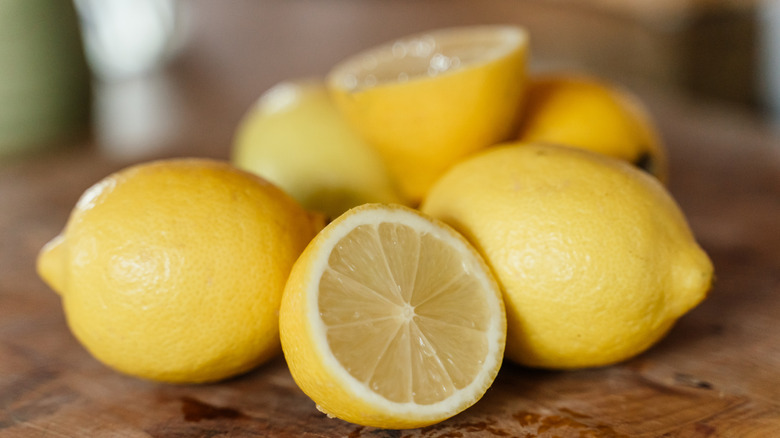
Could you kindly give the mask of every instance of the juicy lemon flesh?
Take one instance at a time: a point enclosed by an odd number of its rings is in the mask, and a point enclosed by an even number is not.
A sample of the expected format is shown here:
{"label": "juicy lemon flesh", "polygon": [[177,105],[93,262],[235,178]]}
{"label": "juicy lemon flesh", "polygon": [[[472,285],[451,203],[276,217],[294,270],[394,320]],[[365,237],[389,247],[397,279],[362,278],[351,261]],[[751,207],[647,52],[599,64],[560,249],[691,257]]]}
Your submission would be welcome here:
{"label": "juicy lemon flesh", "polygon": [[490,310],[483,299],[479,282],[464,269],[459,257],[446,243],[428,234],[421,234],[406,225],[385,223],[377,225],[360,225],[342,239],[331,254],[320,284],[319,304],[330,348],[342,366],[355,378],[388,400],[399,403],[431,404],[442,400],[468,385],[479,372],[489,349],[486,333],[491,319]]}
{"label": "juicy lemon flesh", "polygon": [[460,29],[456,30],[445,29],[438,32],[423,34],[396,41],[391,44],[363,55],[361,61],[348,64],[340,76],[342,86],[351,91],[358,91],[388,83],[404,82],[417,78],[435,77],[441,74],[454,71],[462,67],[491,61],[505,55],[515,47],[523,37],[513,28],[503,28],[497,32],[492,28],[475,27],[467,30]]}

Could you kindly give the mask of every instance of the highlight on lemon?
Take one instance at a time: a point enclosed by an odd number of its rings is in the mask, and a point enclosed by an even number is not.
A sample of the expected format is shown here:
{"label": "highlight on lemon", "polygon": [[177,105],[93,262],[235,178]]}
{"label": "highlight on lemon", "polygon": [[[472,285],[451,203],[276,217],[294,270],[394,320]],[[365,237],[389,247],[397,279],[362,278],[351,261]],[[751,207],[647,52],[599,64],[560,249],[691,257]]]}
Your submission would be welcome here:
{"label": "highlight on lemon", "polygon": [[327,226],[315,237],[295,264],[286,287],[280,312],[280,327],[284,354],[294,380],[324,413],[357,424],[385,428],[414,428],[436,423],[459,413],[479,400],[494,380],[502,362],[506,329],[505,312],[497,284],[480,256],[464,238],[447,226],[406,207],[368,204],[350,210]]}
{"label": "highlight on lemon", "polygon": [[316,232],[322,227],[321,219],[311,216],[283,191],[254,175],[236,169],[225,163],[202,159],[175,159],[138,164],[108,176],[87,190],[77,202],[62,233],[40,250],[37,267],[40,276],[61,296],[68,325],[76,337],[93,356],[114,369],[137,377],[168,382],[195,383],[220,380],[250,370],[280,352],[278,311],[285,282],[293,263]]}
{"label": "highlight on lemon", "polygon": [[451,165],[473,152],[511,137],[516,131],[525,91],[526,62],[529,40],[527,33],[522,27],[492,25],[440,29],[407,37],[368,49],[344,60],[333,67],[328,76],[327,83],[338,107],[348,120],[381,155],[406,198],[412,204],[418,203],[436,179]]}
{"label": "highlight on lemon", "polygon": [[496,146],[456,165],[437,182],[422,205],[422,211],[446,223],[462,233],[482,254],[501,286],[507,311],[508,327],[506,357],[526,366],[562,369],[602,366],[626,360],[650,348],[669,331],[676,321],[706,298],[713,276],[712,262],[696,241],[683,214],[663,185],[655,178],[621,160],[571,147],[529,144]]}

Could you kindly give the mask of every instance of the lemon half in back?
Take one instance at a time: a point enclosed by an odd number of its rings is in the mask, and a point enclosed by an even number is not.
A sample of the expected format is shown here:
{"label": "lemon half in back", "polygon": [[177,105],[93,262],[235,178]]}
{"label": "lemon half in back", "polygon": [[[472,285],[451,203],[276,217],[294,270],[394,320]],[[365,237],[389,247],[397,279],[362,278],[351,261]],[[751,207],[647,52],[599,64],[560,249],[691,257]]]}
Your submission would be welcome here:
{"label": "lemon half in back", "polygon": [[501,365],[506,335],[505,311],[497,284],[477,252],[454,230],[409,208],[368,204],[349,211],[328,225],[310,244],[296,263],[287,284],[280,313],[280,327],[284,354],[295,382],[325,413],[356,424],[387,428],[414,428],[436,423],[459,413],[480,399],[494,379]]}
{"label": "lemon half in back", "polygon": [[408,37],[369,49],[344,60],[333,68],[328,77],[328,84],[337,105],[351,123],[382,156],[403,191],[412,203],[419,202],[433,182],[450,166],[472,152],[509,138],[516,130],[524,95],[528,38],[525,29],[512,26],[475,26],[442,29]]}

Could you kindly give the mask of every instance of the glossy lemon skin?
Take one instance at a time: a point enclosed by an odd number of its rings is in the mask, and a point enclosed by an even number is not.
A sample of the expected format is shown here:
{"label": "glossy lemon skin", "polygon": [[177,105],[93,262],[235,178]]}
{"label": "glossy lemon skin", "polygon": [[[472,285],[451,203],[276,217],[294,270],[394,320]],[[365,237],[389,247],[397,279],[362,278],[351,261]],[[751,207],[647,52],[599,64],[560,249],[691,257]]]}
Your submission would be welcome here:
{"label": "glossy lemon skin", "polygon": [[617,158],[629,162],[666,182],[669,176],[667,153],[660,134],[649,111],[639,97],[629,90],[598,78],[569,73],[533,74],[529,79],[525,105],[517,139],[523,143],[550,143],[580,148]]}
{"label": "glossy lemon skin", "polygon": [[61,295],[67,323],[75,336],[97,359],[124,373],[153,380],[190,383],[220,380],[251,369],[279,353],[278,312],[282,292],[290,267],[321,224],[278,188],[255,176],[214,160],[178,159],[140,164],[110,175],[86,191],[73,210],[64,231],[41,250],[38,259],[38,274]]}
{"label": "glossy lemon skin", "polygon": [[257,174],[275,184],[293,197],[306,209],[321,212],[334,219],[350,208],[369,202],[402,203],[401,198],[384,163],[378,155],[342,117],[328,93],[323,81],[316,79],[294,79],[279,83],[268,89],[246,113],[237,128],[230,160],[238,167]]}
{"label": "glossy lemon skin", "polygon": [[695,240],[680,209],[661,183],[655,178],[622,161],[584,150],[548,145],[513,144],[494,147],[455,166],[432,189],[421,210],[459,230],[479,249],[499,280],[507,309],[508,333],[506,356],[513,361],[528,366],[561,369],[601,366],[623,361],[644,351],[663,337],[677,319],[704,300],[710,287],[714,269],[708,257]]}

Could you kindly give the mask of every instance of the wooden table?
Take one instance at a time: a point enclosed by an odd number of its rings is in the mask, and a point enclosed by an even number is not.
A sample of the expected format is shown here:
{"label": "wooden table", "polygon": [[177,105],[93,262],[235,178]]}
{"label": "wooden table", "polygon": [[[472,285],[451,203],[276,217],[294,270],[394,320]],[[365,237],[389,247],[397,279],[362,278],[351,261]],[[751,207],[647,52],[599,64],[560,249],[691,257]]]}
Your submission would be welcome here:
{"label": "wooden table", "polygon": [[230,381],[200,386],[176,386],[148,382],[117,374],[94,360],[68,332],[58,297],[34,274],[34,259],[40,247],[60,230],[80,193],[108,173],[138,161],[181,155],[228,158],[234,125],[259,93],[281,78],[323,74],[335,60],[364,46],[421,29],[474,22],[512,22],[526,25],[537,38],[536,64],[567,63],[554,57],[552,37],[589,39],[588,26],[596,26],[593,15],[576,27],[570,12],[531,2],[498,1],[478,10],[467,1],[331,2],[192,2],[190,41],[166,71],[144,79],[99,86],[96,116],[99,123],[95,136],[33,156],[0,163],[0,437],[87,436],[152,437],[276,436],[287,437],[468,437],[475,436],[620,437],[780,437],[780,135],[757,114],[695,100],[645,84],[634,88],[651,107],[670,149],[672,169],[671,190],[688,217],[694,231],[716,266],[717,279],[709,299],[681,320],[666,339],[646,353],[618,366],[572,372],[554,372],[525,369],[506,362],[493,386],[476,406],[441,424],[417,430],[388,431],[362,427],[324,417],[293,382],[281,358]]}

